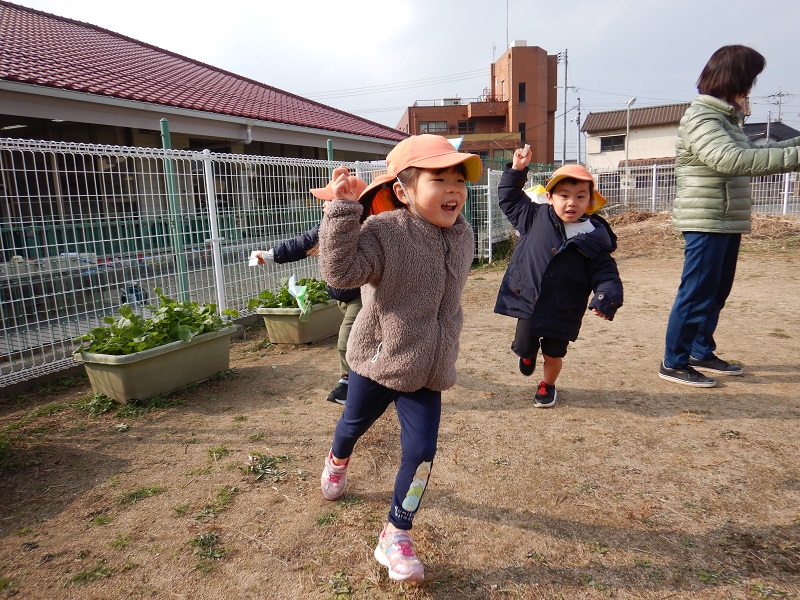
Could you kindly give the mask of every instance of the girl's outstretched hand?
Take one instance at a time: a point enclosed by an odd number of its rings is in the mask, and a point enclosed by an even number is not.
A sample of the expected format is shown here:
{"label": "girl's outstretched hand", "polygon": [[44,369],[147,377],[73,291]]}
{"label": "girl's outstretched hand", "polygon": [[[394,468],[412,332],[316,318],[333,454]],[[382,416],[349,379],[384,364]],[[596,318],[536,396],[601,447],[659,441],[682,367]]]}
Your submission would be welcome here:
{"label": "girl's outstretched hand", "polygon": [[351,181],[349,175],[349,169],[346,167],[339,167],[333,171],[332,178],[332,188],[335,200],[357,201],[358,197],[356,191],[351,184]]}

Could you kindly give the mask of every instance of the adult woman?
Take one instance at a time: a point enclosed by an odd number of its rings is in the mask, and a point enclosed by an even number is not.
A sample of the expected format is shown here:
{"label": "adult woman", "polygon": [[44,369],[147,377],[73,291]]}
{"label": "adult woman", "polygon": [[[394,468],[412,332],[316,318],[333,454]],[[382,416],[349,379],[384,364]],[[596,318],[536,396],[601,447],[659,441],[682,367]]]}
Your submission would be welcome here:
{"label": "adult woman", "polygon": [[735,274],[741,235],[750,232],[751,202],[750,177],[792,171],[800,169],[800,137],[756,147],[741,130],[741,121],[749,112],[748,96],[757,77],[764,69],[766,61],[760,53],[744,45],[723,46],[713,54],[704,68],[697,82],[699,95],[692,102],[680,122],[676,150],[676,174],[677,192],[673,210],[673,224],[685,237],[685,259],[681,281],[667,326],[665,354],[658,373],[661,378],[678,383],[700,387],[713,387],[717,382],[694,368],[724,375],[742,375],[742,368],[716,357],[714,335],[721,311],[731,290]]}

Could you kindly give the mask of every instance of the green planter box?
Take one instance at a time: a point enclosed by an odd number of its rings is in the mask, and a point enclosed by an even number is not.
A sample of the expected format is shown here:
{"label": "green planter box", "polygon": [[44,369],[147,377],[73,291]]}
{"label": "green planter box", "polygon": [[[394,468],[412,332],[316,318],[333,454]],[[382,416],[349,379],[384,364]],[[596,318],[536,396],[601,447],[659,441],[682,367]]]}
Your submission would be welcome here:
{"label": "green planter box", "polygon": [[300,308],[257,308],[255,312],[263,317],[270,341],[274,344],[302,344],[317,341],[337,334],[343,319],[343,315],[334,299],[325,304],[315,304],[307,321],[303,322],[299,320]]}
{"label": "green planter box", "polygon": [[229,368],[230,360],[230,338],[241,326],[231,325],[222,329],[197,336],[187,343],[178,341],[140,352],[127,355],[111,355],[77,351],[72,358],[83,363],[95,394],[103,394],[121,402],[137,399],[146,399],[158,395],[168,393],[205,380]]}

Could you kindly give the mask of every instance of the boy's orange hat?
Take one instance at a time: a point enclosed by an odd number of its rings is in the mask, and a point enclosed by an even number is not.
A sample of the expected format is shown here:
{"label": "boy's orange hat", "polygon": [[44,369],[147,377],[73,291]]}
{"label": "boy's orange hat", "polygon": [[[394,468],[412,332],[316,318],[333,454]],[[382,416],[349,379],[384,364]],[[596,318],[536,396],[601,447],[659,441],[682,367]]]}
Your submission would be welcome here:
{"label": "boy's orange hat", "polygon": [[410,167],[429,169],[445,169],[463,163],[466,169],[466,180],[472,182],[477,181],[481,175],[482,167],[480,157],[474,154],[458,152],[449,140],[441,136],[430,134],[422,134],[409,137],[399,143],[387,155],[387,173],[375,178],[359,197],[359,202],[368,207],[368,214],[376,214],[396,207],[391,201],[389,192],[382,186],[393,181],[400,172]]}
{"label": "boy's orange hat", "polygon": [[[323,188],[318,188],[310,189],[310,192],[317,198],[325,201],[332,200],[334,196],[332,188],[333,181],[331,181]],[[349,184],[351,188],[354,192],[357,198],[361,195],[367,186],[367,183],[362,178],[355,176],[348,176]]]}
{"label": "boy's orange hat", "polygon": [[597,190],[596,184],[594,179],[590,172],[582,165],[564,165],[555,171],[552,176],[547,182],[545,189],[548,193],[552,192],[553,188],[561,181],[567,178],[572,178],[577,180],[588,181],[592,183],[594,189],[592,199],[584,214],[594,214],[608,202]]}

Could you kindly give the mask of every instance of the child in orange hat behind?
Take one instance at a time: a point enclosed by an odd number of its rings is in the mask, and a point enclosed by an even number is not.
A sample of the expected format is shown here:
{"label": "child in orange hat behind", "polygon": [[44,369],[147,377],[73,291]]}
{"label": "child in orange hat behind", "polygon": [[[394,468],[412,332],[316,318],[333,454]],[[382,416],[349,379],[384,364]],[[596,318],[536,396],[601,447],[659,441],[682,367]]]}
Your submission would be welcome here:
{"label": "child in orange hat behind", "polygon": [[[362,307],[360,288],[342,289],[327,285],[327,293],[336,301],[343,317],[338,333],[337,346],[341,374],[334,388],[328,394],[325,400],[344,405],[347,399],[349,368],[346,358],[346,348],[349,335],[356,317]],[[319,252],[319,223],[312,228],[299,236],[278,242],[275,246],[266,251],[252,251],[250,264],[281,264],[298,261],[311,256],[317,256]],[[315,188],[309,191],[317,198],[326,202],[333,199],[332,186],[330,182],[325,188]],[[368,186],[364,180],[355,176],[350,176],[348,182],[351,188],[360,192]]]}
{"label": "child in orange hat behind", "polygon": [[565,165],[556,171],[545,187],[548,204],[534,203],[523,190],[531,157],[527,148],[516,150],[511,164],[506,166],[499,183],[499,205],[520,236],[498,293],[495,312],[518,319],[512,349],[519,357],[519,371],[529,377],[535,369],[537,355],[541,349],[543,360],[543,374],[534,396],[534,407],[545,408],[554,406],[557,398],[555,383],[560,373],[569,342],[576,341],[591,292],[595,295],[587,306],[595,315],[611,321],[623,301],[622,283],[612,253],[616,247],[616,237],[607,222],[595,213],[606,201],[595,188],[593,176],[581,165]]}
{"label": "child in orange hat behind", "polygon": [[[479,179],[482,165],[478,156],[459,152],[442,136],[418,135],[401,141],[387,156],[387,174],[376,178],[359,197],[349,184],[346,170],[335,170],[333,183],[334,199],[327,207],[320,231],[322,273],[328,283],[343,287],[361,286],[363,306],[351,331],[347,351],[350,370],[348,399],[337,425],[321,478],[323,497],[335,501],[345,493],[351,456],[358,440],[391,404],[395,405],[401,429],[402,452],[387,522],[381,531],[373,557],[388,569],[389,578],[399,581],[421,581],[425,571],[415,552],[410,531],[428,482],[437,448],[442,392],[455,384],[458,340],[463,321],[461,294],[474,257],[473,231],[461,213],[467,197],[467,182]],[[363,214],[374,213],[361,223]]]}

